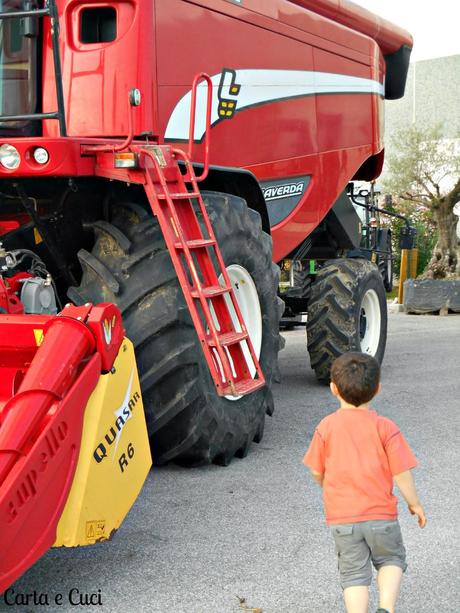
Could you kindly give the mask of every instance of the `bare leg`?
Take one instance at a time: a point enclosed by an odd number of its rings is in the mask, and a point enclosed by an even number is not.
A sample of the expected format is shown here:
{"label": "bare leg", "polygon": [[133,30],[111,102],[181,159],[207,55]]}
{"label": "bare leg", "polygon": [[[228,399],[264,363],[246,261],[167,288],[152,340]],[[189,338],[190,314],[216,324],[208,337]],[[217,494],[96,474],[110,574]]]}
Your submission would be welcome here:
{"label": "bare leg", "polygon": [[347,613],[368,613],[369,590],[367,586],[352,586],[344,589],[344,597]]}
{"label": "bare leg", "polygon": [[377,580],[379,592],[379,607],[386,609],[390,613],[394,613],[396,602],[399,592],[403,572],[400,567],[388,565],[380,568],[377,575]]}

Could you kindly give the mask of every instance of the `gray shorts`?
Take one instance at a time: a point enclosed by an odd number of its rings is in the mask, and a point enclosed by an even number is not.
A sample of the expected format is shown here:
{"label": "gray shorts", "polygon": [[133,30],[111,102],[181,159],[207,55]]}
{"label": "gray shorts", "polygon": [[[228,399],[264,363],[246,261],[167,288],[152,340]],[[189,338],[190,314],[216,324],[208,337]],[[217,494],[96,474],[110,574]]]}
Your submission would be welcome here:
{"label": "gray shorts", "polygon": [[375,520],[348,524],[334,525],[330,526],[335,541],[342,588],[353,586],[367,586],[371,584],[372,578],[372,565],[378,570],[383,566],[390,565],[399,566],[404,572],[407,568],[406,559],[406,553],[403,543],[401,531],[398,521]]}

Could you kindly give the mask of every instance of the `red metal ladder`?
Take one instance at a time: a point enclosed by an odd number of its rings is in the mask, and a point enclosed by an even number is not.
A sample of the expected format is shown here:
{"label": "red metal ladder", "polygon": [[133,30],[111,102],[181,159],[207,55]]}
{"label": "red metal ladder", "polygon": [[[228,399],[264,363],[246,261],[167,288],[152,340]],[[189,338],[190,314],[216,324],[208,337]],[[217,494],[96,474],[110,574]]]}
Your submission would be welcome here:
{"label": "red metal ladder", "polygon": [[[214,382],[219,395],[238,396],[248,394],[260,388],[266,383],[243,319],[199,189],[193,167],[188,157],[183,151],[166,146],[143,146],[131,148],[137,149],[141,166],[144,170],[146,179],[145,190],[153,212],[158,220]],[[229,304],[233,306],[237,321],[232,320]],[[179,161],[186,172],[182,174]],[[187,182],[193,191],[187,191]],[[248,351],[243,351],[246,344]]]}

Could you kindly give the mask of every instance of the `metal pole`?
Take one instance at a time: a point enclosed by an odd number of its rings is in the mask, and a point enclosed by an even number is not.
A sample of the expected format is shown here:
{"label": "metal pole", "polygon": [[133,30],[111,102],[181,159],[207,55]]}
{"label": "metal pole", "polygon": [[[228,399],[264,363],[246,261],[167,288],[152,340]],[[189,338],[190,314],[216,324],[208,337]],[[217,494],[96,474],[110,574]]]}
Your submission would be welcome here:
{"label": "metal pole", "polygon": [[59,47],[59,26],[58,13],[55,0],[48,0],[48,4],[51,20],[51,30],[53,54],[55,75],[56,89],[58,108],[60,132],[60,136],[67,136],[65,117],[64,94],[63,95],[62,74]]}

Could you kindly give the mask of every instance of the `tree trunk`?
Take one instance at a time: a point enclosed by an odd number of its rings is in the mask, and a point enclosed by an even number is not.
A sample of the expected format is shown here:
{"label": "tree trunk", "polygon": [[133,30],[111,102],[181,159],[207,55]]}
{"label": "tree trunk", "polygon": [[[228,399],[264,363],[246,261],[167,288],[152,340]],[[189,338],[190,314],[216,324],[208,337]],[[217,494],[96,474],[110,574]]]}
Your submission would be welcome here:
{"label": "tree trunk", "polygon": [[448,278],[460,276],[460,246],[456,231],[458,218],[453,211],[454,204],[451,198],[448,197],[440,199],[433,211],[434,220],[438,230],[438,240],[433,250],[432,256],[426,272],[426,277],[436,279]]}

